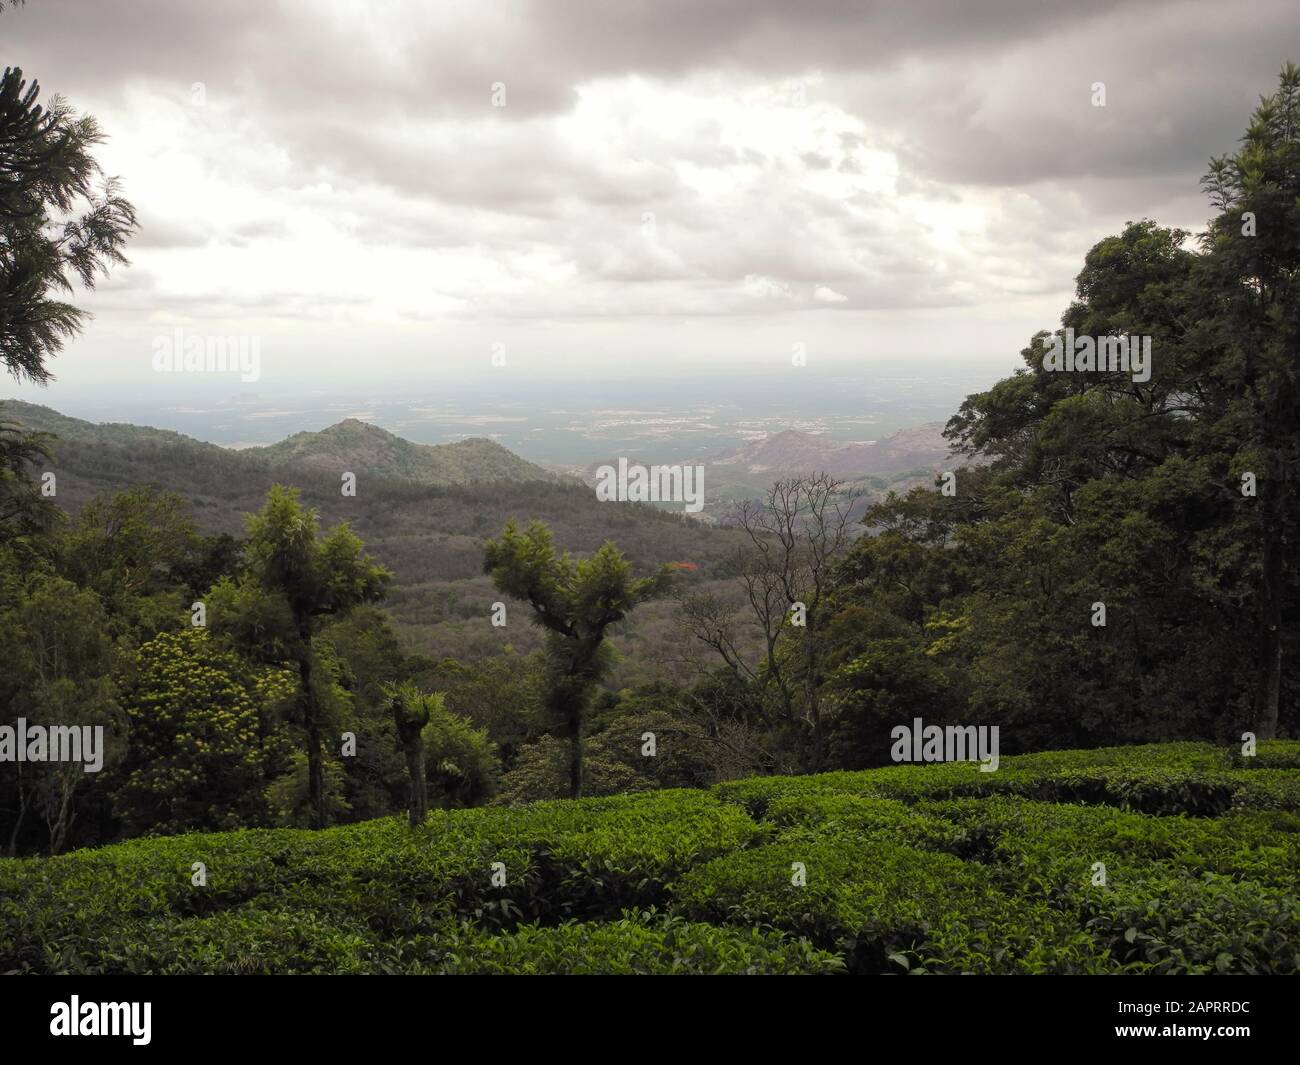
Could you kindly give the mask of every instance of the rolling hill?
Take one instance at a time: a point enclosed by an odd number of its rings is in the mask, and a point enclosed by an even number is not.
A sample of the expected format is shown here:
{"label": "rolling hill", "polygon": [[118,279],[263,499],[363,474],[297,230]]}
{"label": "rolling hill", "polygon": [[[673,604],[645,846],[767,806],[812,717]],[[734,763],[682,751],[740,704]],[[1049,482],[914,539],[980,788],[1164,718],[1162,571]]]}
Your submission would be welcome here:
{"label": "rolling hill", "polygon": [[303,432],[271,445],[234,451],[171,431],[120,423],[95,423],[69,417],[50,408],[17,400],[4,400],[0,402],[0,418],[54,434],[64,441],[99,446],[124,446],[148,450],[174,448],[198,454],[223,466],[231,464],[224,456],[238,456],[234,463],[268,470],[292,466],[334,473],[349,472],[394,478],[427,485],[459,485],[480,482],[554,481],[555,476],[487,438],[472,438],[445,445],[427,445],[410,442],[376,426],[351,418],[316,432]]}
{"label": "rolling hill", "polygon": [[902,430],[873,441],[841,442],[819,435],[793,430],[772,434],[734,451],[708,460],[711,467],[731,467],[739,475],[769,480],[818,470],[851,480],[901,473],[943,462],[948,455],[948,444],[942,435],[944,423],[934,422]]}
{"label": "rolling hill", "polygon": [[427,445],[410,442],[383,429],[351,417],[318,432],[301,432],[272,445],[244,449],[243,454],[274,466],[292,464],[332,472],[341,470],[399,478],[421,484],[444,485],[491,481],[533,481],[553,479],[553,475],[487,438],[472,438],[445,445]]}

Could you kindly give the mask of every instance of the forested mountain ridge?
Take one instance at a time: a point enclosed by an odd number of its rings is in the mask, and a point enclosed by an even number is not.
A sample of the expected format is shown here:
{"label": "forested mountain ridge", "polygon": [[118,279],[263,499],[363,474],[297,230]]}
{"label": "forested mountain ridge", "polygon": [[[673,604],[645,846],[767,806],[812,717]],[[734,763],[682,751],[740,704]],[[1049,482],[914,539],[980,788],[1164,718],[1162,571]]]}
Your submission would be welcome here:
{"label": "forested mountain ridge", "polygon": [[301,432],[271,445],[244,449],[249,456],[275,464],[294,462],[312,468],[332,471],[346,469],[355,472],[403,478],[422,484],[462,484],[481,481],[528,481],[553,479],[553,475],[488,438],[477,437],[440,445],[417,444],[359,419],[349,418],[318,432]]}
{"label": "forested mountain ridge", "polygon": [[555,476],[487,438],[471,438],[447,444],[427,445],[408,441],[379,427],[352,417],[316,432],[301,432],[271,445],[232,449],[207,443],[174,431],[122,423],[95,423],[70,417],[48,407],[16,400],[0,400],[0,420],[18,421],[29,428],[53,433],[65,442],[101,445],[124,445],[144,449],[163,447],[184,449],[224,465],[219,455],[234,455],[262,469],[293,465],[332,472],[343,471],[402,479],[422,484],[446,485],[493,481],[552,481]]}

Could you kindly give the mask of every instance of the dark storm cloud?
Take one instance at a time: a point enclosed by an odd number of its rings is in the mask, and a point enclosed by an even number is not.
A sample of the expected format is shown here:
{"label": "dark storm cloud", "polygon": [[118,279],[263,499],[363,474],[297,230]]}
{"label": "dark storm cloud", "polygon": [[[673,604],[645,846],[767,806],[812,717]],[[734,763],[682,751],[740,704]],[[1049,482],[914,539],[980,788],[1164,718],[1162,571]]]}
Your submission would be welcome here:
{"label": "dark storm cloud", "polygon": [[[1229,148],[1256,93],[1267,89],[1280,61],[1300,49],[1300,16],[1293,0],[1263,0],[1243,9],[1221,4],[1058,0],[868,2],[743,0],[452,5],[354,6],[344,15],[318,3],[233,0],[218,4],[144,0],[115,5],[92,0],[35,0],[4,16],[3,35],[32,71],[59,71],[53,90],[100,97],[138,78],[173,88],[179,99],[199,80],[214,97],[233,96],[312,157],[337,158],[349,125],[360,138],[389,123],[444,117],[489,118],[491,84],[505,82],[509,105],[493,116],[502,121],[522,121],[571,109],[577,84],[630,74],[670,79],[709,69],[775,80],[820,70],[835,103],[904,132],[909,163],[944,181],[1004,184],[1098,172],[1130,177],[1200,166],[1208,151]],[[1089,113],[1087,85],[1105,79],[1111,96],[1105,113]]]}
{"label": "dark storm cloud", "polygon": [[[431,90],[426,101],[434,108],[464,98],[481,105],[490,81],[517,79],[525,89],[519,104],[526,110],[562,106],[575,82],[628,73],[672,77],[700,68],[741,68],[768,75],[809,66],[849,71],[889,65],[917,56],[996,49],[1113,12],[1167,7],[1163,0],[1101,0],[1083,7],[1074,0],[984,0],[976,5],[937,0],[860,2],[804,0],[797,4],[768,0],[630,0],[584,3],[513,2],[471,5],[454,14],[448,4],[354,5],[348,17],[320,17],[324,4],[281,0],[227,0],[219,4],[140,0],[116,5],[95,0],[37,0],[8,15],[4,31],[28,46],[43,42],[62,51],[82,86],[117,84],[125,69],[188,80],[198,71],[259,73],[280,86],[332,83],[366,97],[373,90],[415,83]],[[383,18],[395,16],[401,21],[399,33],[372,35],[367,31]],[[371,65],[387,39],[395,50],[386,69]],[[467,97],[450,90],[466,82],[475,86]],[[478,29],[476,39],[456,31]]]}

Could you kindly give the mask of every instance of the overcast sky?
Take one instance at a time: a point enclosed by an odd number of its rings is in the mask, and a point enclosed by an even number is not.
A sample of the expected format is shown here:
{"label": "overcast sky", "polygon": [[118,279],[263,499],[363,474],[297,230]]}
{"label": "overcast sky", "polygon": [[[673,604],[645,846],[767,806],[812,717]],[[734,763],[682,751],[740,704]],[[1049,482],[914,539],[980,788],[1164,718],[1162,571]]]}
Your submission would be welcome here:
{"label": "overcast sky", "polygon": [[[1210,210],[1197,185],[1210,156],[1233,148],[1260,93],[1272,92],[1283,59],[1300,59],[1300,10],[1295,1],[1158,3],[1055,0],[836,2],[832,0],[661,0],[524,3],[372,0],[34,0],[0,16],[3,59],[97,118],[110,138],[99,157],[137,207],[143,225],[128,250],[132,261],[84,301],[97,318],[53,365],[64,383],[149,381],[152,338],[172,329],[259,336],[265,380],[284,383],[320,377],[415,386],[447,373],[485,373],[495,343],[518,373],[644,374],[694,368],[757,371],[789,366],[792,344],[805,344],[809,367],[928,356],[1011,365],[1033,331],[1056,323],[1088,247],[1141,216],[1199,230]],[[1105,83],[1106,106],[1093,106],[1093,82]]]}

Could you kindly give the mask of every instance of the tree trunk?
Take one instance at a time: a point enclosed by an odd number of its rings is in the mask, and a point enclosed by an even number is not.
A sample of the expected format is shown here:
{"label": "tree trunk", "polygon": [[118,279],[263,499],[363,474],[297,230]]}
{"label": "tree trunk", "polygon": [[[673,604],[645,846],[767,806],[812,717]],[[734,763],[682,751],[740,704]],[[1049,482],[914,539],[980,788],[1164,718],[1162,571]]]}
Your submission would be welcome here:
{"label": "tree trunk", "polygon": [[[1275,739],[1277,734],[1282,668],[1282,614],[1283,552],[1276,526],[1270,520],[1266,529],[1263,547],[1260,607],[1258,623],[1259,671],[1255,696],[1253,730],[1258,740]],[[1269,485],[1270,491],[1277,491],[1276,485]]]}
{"label": "tree trunk", "polygon": [[299,623],[300,647],[299,668],[301,691],[300,695],[302,711],[307,738],[309,777],[309,798],[312,814],[312,827],[325,828],[324,780],[322,746],[319,717],[312,680],[311,639],[309,624]]}
{"label": "tree trunk", "polygon": [[423,824],[426,819],[428,810],[428,793],[425,752],[422,739],[417,735],[417,741],[406,746],[405,754],[410,780],[409,825],[414,828]]}
{"label": "tree trunk", "polygon": [[581,703],[577,698],[569,703],[568,724],[570,740],[570,797],[576,799],[581,797],[582,793],[584,762],[583,737],[583,716]]}
{"label": "tree trunk", "polygon": [[809,609],[803,636],[805,647],[805,696],[812,728],[811,772],[821,772],[825,757],[825,727],[820,710],[819,693],[819,648],[816,642],[820,635],[815,626],[819,626],[820,620],[815,614],[817,606]]}
{"label": "tree trunk", "polygon": [[31,795],[23,788],[22,771],[22,763],[16,763],[17,769],[19,805],[18,813],[10,835],[7,852],[9,857],[15,857],[17,845],[21,829],[31,804]]}
{"label": "tree trunk", "polygon": [[322,745],[318,724],[314,719],[308,727],[309,790],[313,827],[318,828],[325,827],[326,817],[323,793],[324,789]]}
{"label": "tree trunk", "polygon": [[76,786],[75,779],[70,780],[61,774],[57,777],[60,791],[58,811],[50,825],[50,855],[59,854],[64,847],[71,823],[70,808],[72,796]]}
{"label": "tree trunk", "polygon": [[814,773],[822,771],[825,763],[825,726],[821,715],[819,706],[814,695],[812,699],[811,711],[812,721],[812,747],[811,751],[812,769]]}
{"label": "tree trunk", "polygon": [[554,680],[549,699],[554,717],[564,721],[570,745],[569,772],[569,797],[575,799],[581,797],[583,789],[584,765],[583,733],[586,708],[596,679],[596,659],[603,638],[594,637],[573,641],[566,649],[566,669]]}

